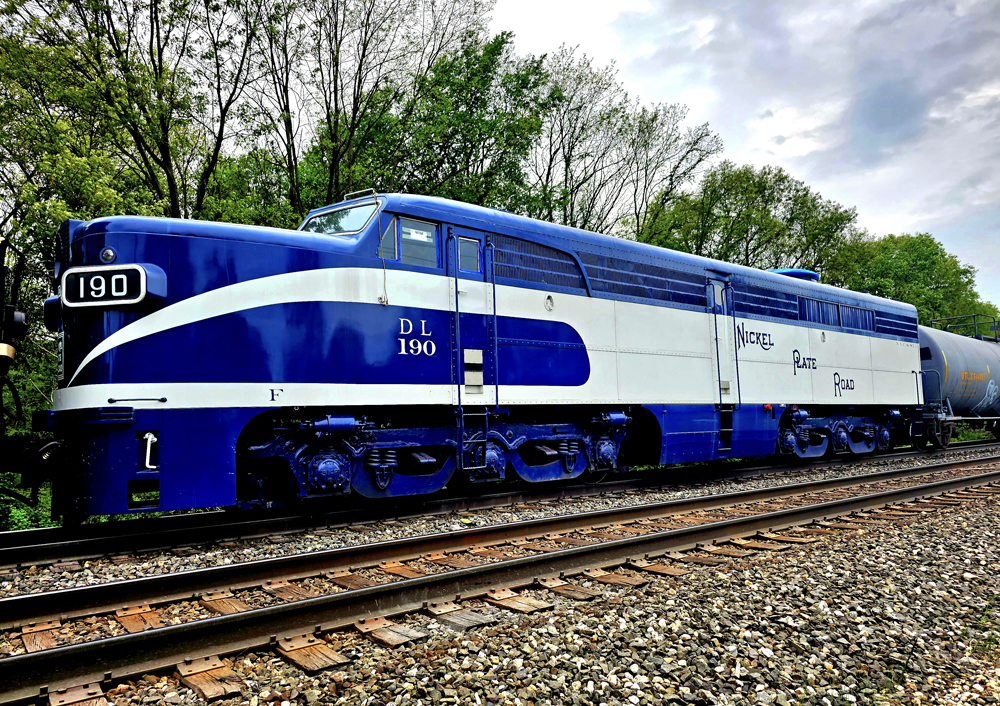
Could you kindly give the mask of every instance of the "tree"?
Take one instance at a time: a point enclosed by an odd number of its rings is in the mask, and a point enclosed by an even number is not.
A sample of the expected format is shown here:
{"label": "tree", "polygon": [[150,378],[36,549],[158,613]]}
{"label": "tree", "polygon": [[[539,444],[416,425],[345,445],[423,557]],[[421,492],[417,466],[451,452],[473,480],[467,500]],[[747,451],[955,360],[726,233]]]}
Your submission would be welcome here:
{"label": "tree", "polygon": [[29,0],[14,0],[5,7],[2,36],[11,46],[46,49],[61,57],[62,81],[76,88],[75,92],[35,83],[39,98],[56,110],[77,110],[82,102],[102,114],[103,121],[114,128],[107,132],[114,157],[139,177],[163,205],[164,216],[185,217],[200,212],[207,185],[229,135],[230,116],[250,80],[250,51],[260,16],[259,0],[244,3],[233,0],[149,0],[141,3],[130,0],[68,0],[58,3],[40,3]]}
{"label": "tree", "polygon": [[990,314],[996,317],[998,310],[994,305],[981,299],[975,288],[975,269],[962,263],[928,233],[888,235],[877,239],[860,233],[843,245],[832,257],[822,279],[829,284],[909,303],[917,308],[920,323],[927,326],[932,319],[973,314]]}
{"label": "tree", "polygon": [[399,106],[411,103],[412,94],[422,85],[421,80],[442,57],[460,50],[467,37],[483,38],[491,2],[474,0],[315,0],[311,8],[313,30],[309,42],[308,65],[313,102],[318,106],[317,127],[313,143],[314,157],[320,157],[326,170],[322,183],[311,182],[313,206],[331,202],[346,192],[373,185],[359,165],[370,152],[390,117],[406,122],[410,116],[399,112]]}
{"label": "tree", "polygon": [[528,188],[521,168],[541,128],[542,119],[550,103],[545,88],[547,77],[540,58],[517,59],[513,53],[512,34],[503,32],[485,43],[470,35],[459,51],[441,57],[418,83],[413,94],[387,132],[386,139],[372,155],[372,170],[382,165],[381,181],[389,190],[436,195],[478,204],[520,211]]}
{"label": "tree", "polygon": [[804,184],[777,167],[765,166],[758,170],[751,166],[736,167],[732,162],[724,161],[704,174],[696,190],[674,198],[664,206],[654,203],[642,224],[638,238],[642,241],[703,256],[758,268],[793,267],[823,270],[829,258],[855,233],[856,211],[825,199]]}
{"label": "tree", "polygon": [[613,66],[598,70],[585,55],[577,58],[575,50],[564,46],[546,61],[554,105],[543,126],[541,137],[532,150],[529,168],[536,201],[529,215],[588,230],[637,237],[640,224],[646,222],[650,208],[664,208],[681,189],[694,178],[707,160],[721,151],[721,140],[704,125],[684,129],[687,108],[678,104],[655,104],[648,107],[630,99],[618,80]]}

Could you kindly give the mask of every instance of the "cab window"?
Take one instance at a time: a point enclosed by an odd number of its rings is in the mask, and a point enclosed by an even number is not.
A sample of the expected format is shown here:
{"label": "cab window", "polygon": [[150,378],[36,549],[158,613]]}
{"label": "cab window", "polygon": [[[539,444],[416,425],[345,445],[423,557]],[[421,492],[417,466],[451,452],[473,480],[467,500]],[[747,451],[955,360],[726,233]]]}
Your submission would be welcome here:
{"label": "cab window", "polygon": [[377,207],[373,202],[361,205],[321,214],[309,218],[301,227],[301,231],[335,235],[339,235],[355,233],[363,229],[365,225],[369,222]]}
{"label": "cab window", "polygon": [[429,267],[439,267],[436,225],[399,217],[400,255],[400,261],[407,264]]}
{"label": "cab window", "polygon": [[478,240],[466,238],[459,238],[459,269],[463,271],[481,273],[480,245]]}
{"label": "cab window", "polygon": [[383,231],[378,253],[378,257],[388,260],[395,260],[398,258],[397,237],[397,220],[394,216],[390,221],[388,225]]}

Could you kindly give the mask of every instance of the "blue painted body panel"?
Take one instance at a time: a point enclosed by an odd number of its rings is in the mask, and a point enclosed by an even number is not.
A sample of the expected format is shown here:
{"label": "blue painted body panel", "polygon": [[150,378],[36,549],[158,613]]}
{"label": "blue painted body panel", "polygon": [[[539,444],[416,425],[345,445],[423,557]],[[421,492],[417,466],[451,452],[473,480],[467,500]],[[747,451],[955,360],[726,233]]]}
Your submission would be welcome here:
{"label": "blue painted body panel", "polygon": [[[202,382],[207,383],[254,382],[366,384],[452,384],[452,374],[447,334],[450,314],[444,311],[356,303],[301,302],[250,309],[176,327],[120,345],[87,365],[73,384]],[[498,317],[500,385],[582,386],[590,375],[589,360],[581,336],[566,323]],[[398,364],[399,345],[397,336],[401,319],[424,321],[438,347],[432,355],[412,356],[405,367]],[[487,348],[485,316],[462,313],[463,348]],[[185,352],[204,350],[208,345],[212,355],[190,355]]]}
{"label": "blue painted body panel", "polygon": [[[248,421],[262,410],[246,408],[230,409],[135,410],[131,424],[63,425],[61,429],[85,462],[79,468],[81,474],[78,478],[81,508],[89,515],[118,514],[129,511],[128,482],[138,480],[159,480],[160,504],[147,509],[163,511],[232,505],[236,494],[235,451],[237,438]],[[147,431],[155,431],[161,443],[157,471],[142,472],[144,447],[141,437]],[[56,488],[56,502],[72,503],[77,501],[58,497],[63,489]],[[192,440],[203,440],[195,445]]]}

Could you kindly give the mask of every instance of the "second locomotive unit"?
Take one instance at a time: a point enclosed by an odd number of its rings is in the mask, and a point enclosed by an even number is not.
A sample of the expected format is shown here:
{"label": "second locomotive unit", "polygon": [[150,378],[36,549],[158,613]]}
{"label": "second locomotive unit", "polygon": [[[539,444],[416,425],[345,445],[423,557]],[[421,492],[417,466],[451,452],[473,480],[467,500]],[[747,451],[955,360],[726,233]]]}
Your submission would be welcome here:
{"label": "second locomotive unit", "polygon": [[35,420],[64,439],[67,451],[56,487],[56,512],[68,516],[291,502],[300,498],[356,495],[378,498],[432,493],[451,483],[489,484],[516,477],[533,483],[620,471],[628,467],[776,454],[813,457],[837,451],[869,453],[923,434],[924,392],[916,312],[913,306],[820,284],[806,271],[760,271],[438,198],[374,193],[310,213],[298,230],[126,216],[63,224],[56,268],[61,290],[46,305],[47,325],[60,332],[60,380],[53,409]]}

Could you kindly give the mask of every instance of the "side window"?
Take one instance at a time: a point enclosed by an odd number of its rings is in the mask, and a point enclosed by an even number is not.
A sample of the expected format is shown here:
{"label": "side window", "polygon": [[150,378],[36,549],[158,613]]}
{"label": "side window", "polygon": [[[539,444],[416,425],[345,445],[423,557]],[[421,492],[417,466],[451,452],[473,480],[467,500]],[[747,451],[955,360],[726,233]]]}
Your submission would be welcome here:
{"label": "side window", "polygon": [[383,232],[378,252],[378,257],[388,260],[395,260],[398,258],[397,245],[397,222],[395,217],[393,217]]}
{"label": "side window", "polygon": [[463,271],[481,273],[480,244],[478,240],[466,238],[459,238],[459,269]]}
{"label": "side window", "polygon": [[401,262],[414,265],[429,267],[438,267],[437,229],[435,225],[404,218],[400,218],[400,258]]}

